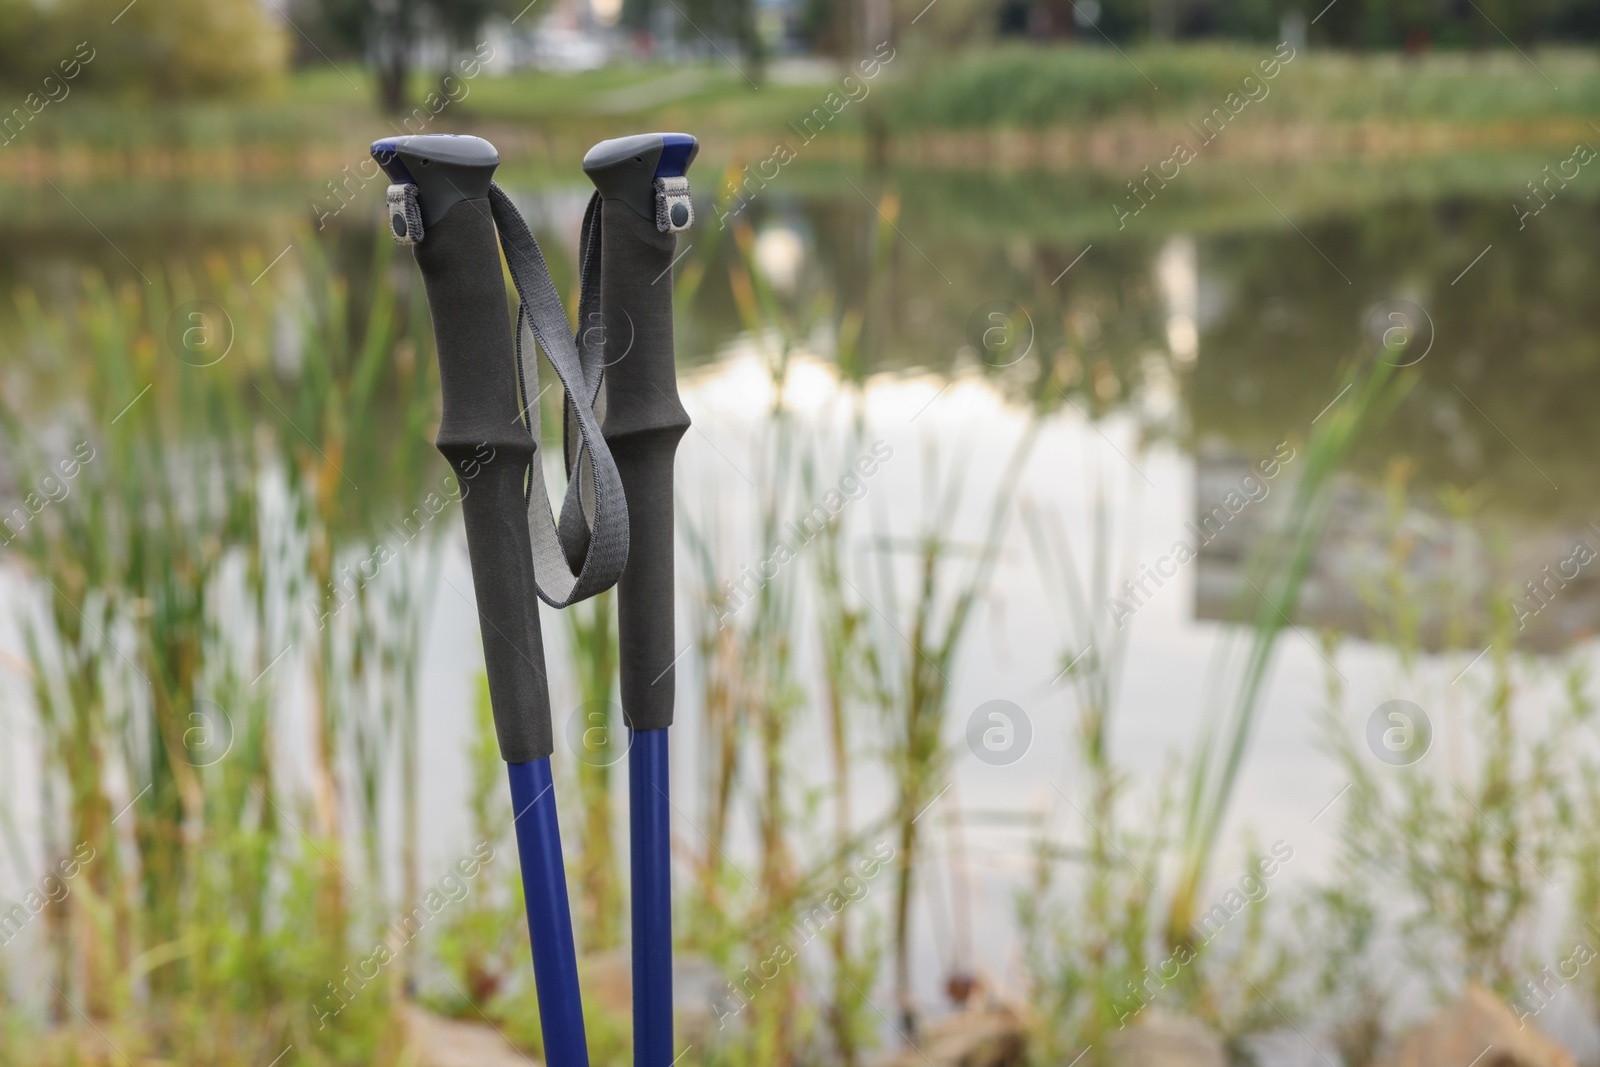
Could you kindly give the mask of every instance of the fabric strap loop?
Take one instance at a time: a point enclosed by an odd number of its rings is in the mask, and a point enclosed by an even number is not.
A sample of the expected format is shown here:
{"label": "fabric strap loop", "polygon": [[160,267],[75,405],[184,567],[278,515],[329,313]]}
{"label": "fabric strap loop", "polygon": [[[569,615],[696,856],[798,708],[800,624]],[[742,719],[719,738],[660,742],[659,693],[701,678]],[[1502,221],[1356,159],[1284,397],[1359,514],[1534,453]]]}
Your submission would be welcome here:
{"label": "fabric strap loop", "polygon": [[538,359],[533,346],[543,350],[565,389],[564,458],[569,480],[557,522],[546,488],[541,454],[536,450],[528,480],[527,511],[538,596],[553,607],[562,608],[600,593],[617,583],[628,560],[629,518],[620,476],[600,428],[596,407],[604,371],[603,336],[597,337],[600,259],[598,193],[591,201],[584,220],[578,331],[574,334],[537,242],[509,197],[498,185],[490,185],[490,207],[519,299],[516,338],[517,378],[524,419],[536,442],[540,441],[540,408],[538,394],[530,396],[527,364]]}

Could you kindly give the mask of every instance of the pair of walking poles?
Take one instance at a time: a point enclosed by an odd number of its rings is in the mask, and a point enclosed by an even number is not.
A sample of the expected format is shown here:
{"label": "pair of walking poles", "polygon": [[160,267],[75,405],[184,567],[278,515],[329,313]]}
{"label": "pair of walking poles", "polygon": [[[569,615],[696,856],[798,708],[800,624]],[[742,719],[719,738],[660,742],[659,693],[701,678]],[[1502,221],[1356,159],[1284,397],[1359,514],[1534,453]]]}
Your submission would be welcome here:
{"label": "pair of walking poles", "polygon": [[[617,585],[621,701],[629,736],[634,1067],[671,1067],[673,1059],[668,729],[674,710],[674,560],[673,463],[677,443],[690,424],[676,389],[671,283],[676,234],[694,221],[686,174],[699,146],[688,134],[655,133],[604,141],[588,151],[582,166],[595,185],[581,231],[579,329],[573,332],[538,245],[510,199],[492,180],[499,153],[483,138],[421,134],[376,141],[371,153],[392,180],[387,199],[394,237],[412,247],[424,281],[436,338],[443,406],[436,444],[458,476],[496,733],[509,775],[546,1060],[553,1067],[588,1067],[588,1055],[550,760],[555,745],[536,596],[559,609]],[[544,488],[535,346],[545,352],[565,390],[563,437],[568,486],[557,517]],[[513,337],[501,266],[502,247],[520,300]]]}

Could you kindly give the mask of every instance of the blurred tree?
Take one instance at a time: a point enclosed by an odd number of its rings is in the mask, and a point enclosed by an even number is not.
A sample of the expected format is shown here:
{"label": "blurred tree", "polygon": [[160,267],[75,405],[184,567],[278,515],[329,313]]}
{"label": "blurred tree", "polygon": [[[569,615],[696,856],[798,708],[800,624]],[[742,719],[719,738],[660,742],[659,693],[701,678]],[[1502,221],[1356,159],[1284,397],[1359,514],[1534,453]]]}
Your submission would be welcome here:
{"label": "blurred tree", "polygon": [[427,40],[447,45],[441,75],[447,72],[457,53],[471,50],[485,23],[495,15],[515,16],[527,5],[524,0],[298,0],[312,41],[328,45],[334,51],[360,55],[373,66],[377,80],[379,107],[393,115],[405,109],[408,83],[420,46]]}
{"label": "blurred tree", "polygon": [[[1600,3],[1595,0],[1336,0],[1331,4],[1324,0],[1069,0],[1061,0],[1072,10],[1077,36],[1090,43],[1107,38],[1119,44],[1147,40],[1214,38],[1274,41],[1284,32],[1284,16],[1296,12],[1309,23],[1314,42],[1345,48],[1420,51],[1433,47],[1500,48],[1508,39],[1519,46],[1542,41],[1592,41],[1600,38]],[[993,29],[1004,35],[1060,36],[1060,20],[1049,13],[1054,0],[1001,0],[994,7]],[[902,24],[926,4],[903,0],[910,9]],[[828,6],[831,0],[811,0],[815,6]],[[967,10],[972,10],[977,0],[967,0]],[[946,21],[959,28],[960,18]]]}
{"label": "blurred tree", "polygon": [[67,0],[39,6],[25,0],[0,0],[0,79],[36,88],[44,75],[55,72],[61,62],[76,57],[80,65],[71,87],[89,86],[146,97],[212,96],[257,90],[282,71],[287,53],[283,31],[255,0],[169,0],[129,4],[127,0]]}
{"label": "blurred tree", "polygon": [[206,95],[257,88],[282,71],[287,55],[285,33],[255,0],[163,0],[155,4],[127,4],[127,0],[82,0],[64,7],[80,11],[81,24],[97,27],[119,19],[105,34],[105,46],[86,70],[87,81],[146,90],[157,96]]}
{"label": "blurred tree", "polygon": [[652,33],[656,10],[653,0],[623,0],[619,22],[630,31],[642,42],[637,47],[641,53],[649,49],[648,39]]}
{"label": "blurred tree", "polygon": [[413,52],[420,37],[421,17],[424,0],[300,0],[315,20],[311,32],[314,38],[330,38],[333,46],[342,51],[360,54],[373,66],[377,81],[378,102],[384,113],[395,114],[404,109]]}
{"label": "blurred tree", "polygon": [[[744,73],[758,82],[765,56],[757,25],[756,0],[622,0],[621,24],[633,32],[635,52],[645,57],[654,52],[657,33],[673,33],[680,43],[693,50],[711,52],[711,41],[719,48],[731,43],[754,69],[745,68]],[[809,0],[807,7],[802,9],[802,31],[818,29],[818,23],[826,23],[834,18],[831,8],[848,6],[845,0]]]}
{"label": "blurred tree", "polygon": [[1148,0],[1100,0],[1098,17],[1092,20],[1091,27],[1083,36],[1090,40],[1103,36],[1117,42],[1130,41],[1143,36],[1148,32],[1150,12]]}
{"label": "blurred tree", "polygon": [[1474,0],[1473,4],[1451,5],[1451,13],[1470,28],[1470,43],[1478,47],[1500,47],[1506,38],[1518,44],[1526,44],[1538,37],[1547,35],[1561,9],[1591,9],[1596,6],[1592,1],[1581,3],[1571,0]]}
{"label": "blurred tree", "polygon": [[1600,28],[1600,7],[1591,0],[1381,0],[1341,0],[1322,15],[1313,29],[1314,40],[1346,48],[1423,50],[1436,44],[1447,47],[1503,47],[1507,39],[1519,45],[1571,35],[1592,40]]}
{"label": "blurred tree", "polygon": [[894,26],[898,32],[917,33],[924,40],[929,39],[951,49],[969,48],[992,39],[999,31],[1004,14],[1004,4],[999,0],[938,0],[934,3],[924,0],[892,0]]}
{"label": "blurred tree", "polygon": [[1447,21],[1436,16],[1438,5],[1431,0],[1391,0],[1385,3],[1373,3],[1369,1],[1356,8],[1360,18],[1355,28],[1359,36],[1357,46],[1388,49],[1405,47],[1414,52],[1429,48]]}
{"label": "blurred tree", "polygon": [[480,40],[479,33],[487,22],[495,15],[516,16],[527,0],[516,3],[511,0],[429,0],[427,7],[438,27],[457,51],[471,51]]}
{"label": "blurred tree", "polygon": [[1076,7],[1072,0],[1032,0],[1028,15],[1028,34],[1037,39],[1068,39],[1074,36]]}
{"label": "blurred tree", "polygon": [[49,32],[41,12],[28,0],[0,0],[0,79],[9,86],[16,87],[32,83],[52,61],[46,57],[55,51],[47,39]]}
{"label": "blurred tree", "polygon": [[690,26],[688,32],[680,31],[680,36],[692,44],[699,44],[707,39],[731,41],[747,64],[745,74],[757,82],[761,82],[761,72],[766,56],[757,25],[756,0],[668,0]]}
{"label": "blurred tree", "polygon": [[1149,11],[1149,31],[1152,38],[1157,40],[1168,41],[1175,39],[1177,35],[1179,16],[1179,0],[1147,0]]}
{"label": "blurred tree", "polygon": [[[802,0],[800,24],[804,40],[817,52],[845,57],[861,50],[863,41],[893,40],[895,30],[911,30],[954,47],[965,47],[993,35],[1124,43],[1152,40],[1214,38],[1276,42],[1285,31],[1285,17],[1296,12],[1310,26],[1314,41],[1343,48],[1421,51],[1431,47],[1504,47],[1507,38],[1519,45],[1540,41],[1600,40],[1600,2],[1593,0],[1413,0],[1301,0],[939,0],[931,6],[927,0]],[[719,12],[744,0],[624,0],[624,23],[643,35],[657,27],[655,16],[676,7],[714,37],[719,26],[725,39],[738,37],[734,28]]]}
{"label": "blurred tree", "polygon": [[1550,18],[1549,30],[1553,37],[1593,41],[1600,37],[1600,3],[1571,1],[1560,5]]}
{"label": "blurred tree", "polygon": [[842,0],[803,0],[800,11],[800,31],[805,44],[817,53],[847,59],[854,56],[858,48],[853,5]]}
{"label": "blurred tree", "polygon": [[1231,0],[1231,2],[1217,4],[1212,15],[1215,31],[1222,36],[1264,41],[1277,40],[1281,29],[1283,16],[1295,5],[1284,0]]}

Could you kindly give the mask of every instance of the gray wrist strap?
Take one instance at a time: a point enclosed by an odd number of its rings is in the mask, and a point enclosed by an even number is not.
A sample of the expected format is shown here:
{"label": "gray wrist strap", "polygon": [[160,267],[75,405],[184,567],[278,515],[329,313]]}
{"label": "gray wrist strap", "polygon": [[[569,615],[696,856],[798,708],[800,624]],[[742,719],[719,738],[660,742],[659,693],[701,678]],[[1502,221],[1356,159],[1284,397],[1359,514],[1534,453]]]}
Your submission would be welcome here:
{"label": "gray wrist strap", "polygon": [[[601,199],[598,193],[590,197],[580,231],[580,292],[578,314],[577,344],[580,365],[588,379],[580,400],[592,409],[597,420],[603,422],[605,415],[604,393],[600,389],[603,372],[607,364],[604,346],[605,332],[600,309],[601,275]],[[564,407],[563,430],[564,458],[569,477],[567,495],[563,502],[557,533],[568,559],[585,559],[590,540],[589,526],[593,512],[593,483],[583,475],[579,460],[582,442],[575,407],[577,400],[569,389]],[[630,343],[621,344],[624,356]]]}
{"label": "gray wrist strap", "polygon": [[[603,346],[582,341],[588,325],[580,318],[577,336],[573,334],[544,258],[520,213],[498,185],[490,185],[490,207],[520,301],[516,337],[517,376],[524,416],[536,444],[541,439],[538,394],[529,395],[526,367],[535,357],[533,345],[543,350],[566,391],[566,465],[570,479],[561,510],[559,530],[545,487],[543,465],[535,453],[527,491],[527,511],[538,595],[557,609],[593,596],[616,584],[628,560],[629,516],[617,468],[601,431],[594,407],[603,374]],[[590,256],[598,263],[599,237],[585,232],[581,313],[591,303]]]}

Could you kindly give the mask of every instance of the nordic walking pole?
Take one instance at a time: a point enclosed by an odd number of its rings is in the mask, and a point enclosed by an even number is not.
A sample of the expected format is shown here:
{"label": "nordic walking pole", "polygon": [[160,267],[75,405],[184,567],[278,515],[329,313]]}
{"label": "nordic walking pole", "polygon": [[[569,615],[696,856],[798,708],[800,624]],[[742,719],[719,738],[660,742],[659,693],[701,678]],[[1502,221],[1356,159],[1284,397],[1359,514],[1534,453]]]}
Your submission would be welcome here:
{"label": "nordic walking pole", "polygon": [[676,445],[691,423],[678,398],[674,352],[671,270],[678,232],[694,221],[685,174],[698,151],[698,141],[686,134],[654,133],[600,142],[586,154],[583,166],[600,194],[601,289],[605,383],[604,436],[618,467],[627,501],[630,530],[628,563],[618,584],[620,687],[624,716],[632,735],[629,749],[634,1067],[671,1067],[674,1061],[672,973],[669,766],[667,732],[673,718],[675,681],[673,468]]}
{"label": "nordic walking pole", "polygon": [[412,243],[424,281],[436,336],[443,408],[436,444],[458,475],[496,732],[508,766],[546,1058],[551,1067],[587,1067],[588,1060],[569,907],[549,759],[553,746],[549,699],[535,589],[535,533],[530,532],[530,498],[525,485],[538,441],[521,402],[521,369],[511,330],[495,223],[504,195],[491,185],[499,154],[487,141],[472,137],[424,135],[377,141],[371,152],[393,181],[389,194],[392,227],[402,243]]}

